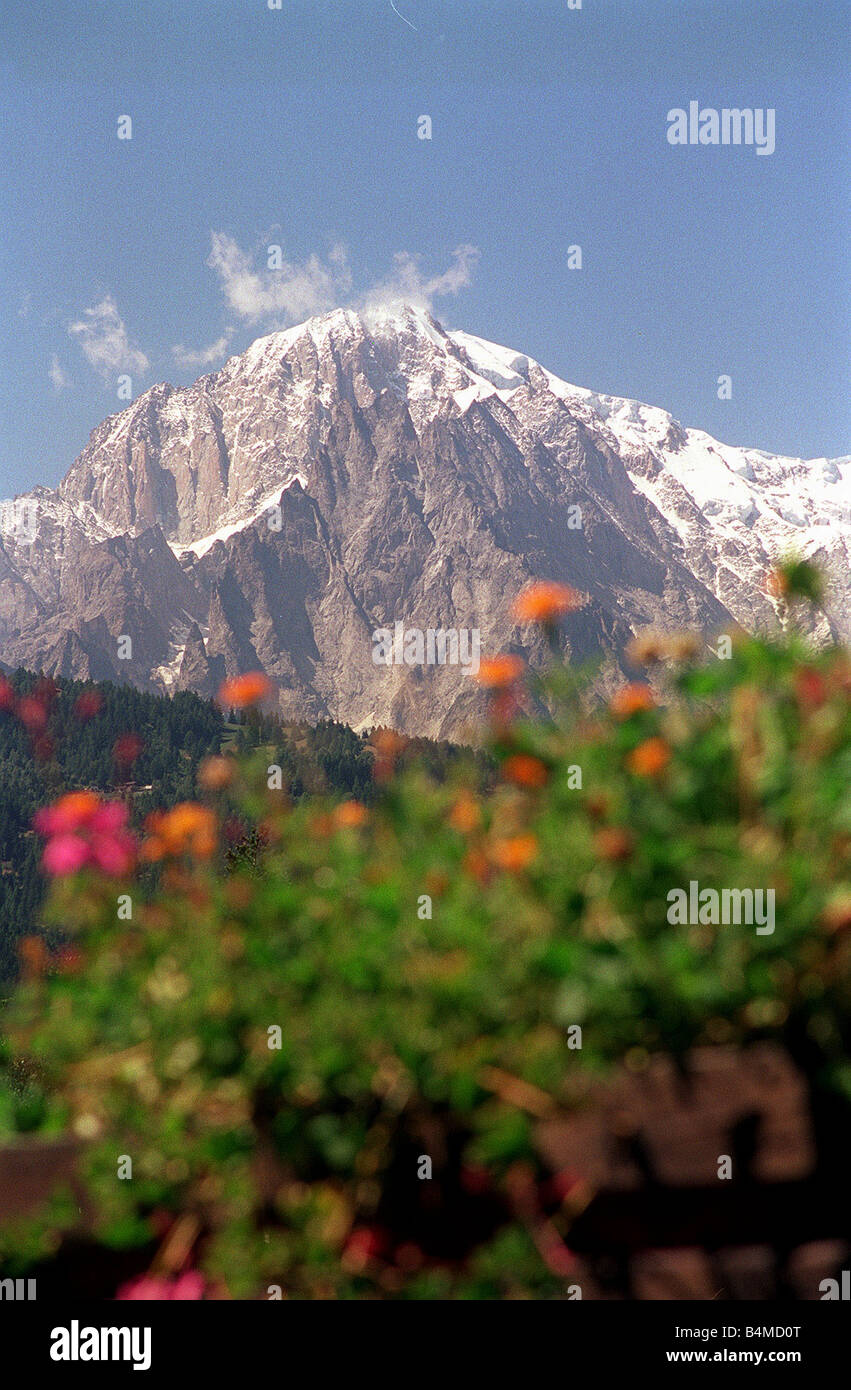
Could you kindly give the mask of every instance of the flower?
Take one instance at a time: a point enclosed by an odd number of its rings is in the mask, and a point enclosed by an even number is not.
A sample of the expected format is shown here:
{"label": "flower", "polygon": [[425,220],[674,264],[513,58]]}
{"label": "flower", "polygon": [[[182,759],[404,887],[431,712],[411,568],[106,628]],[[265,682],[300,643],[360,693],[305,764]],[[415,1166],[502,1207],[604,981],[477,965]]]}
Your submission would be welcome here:
{"label": "flower", "polygon": [[612,714],[619,719],[626,719],[636,713],[649,710],[655,707],[655,699],[649,687],[639,683],[625,685],[612,696],[609,705]]}
{"label": "flower", "polygon": [[826,702],[828,695],[828,689],[825,681],[819,672],[811,667],[802,667],[796,672],[794,681],[796,698],[803,708],[813,707],[817,708]]}
{"label": "flower", "polygon": [[666,742],[661,737],[653,737],[643,741],[628,755],[627,764],[630,770],[639,776],[652,777],[661,773],[668,765],[671,755],[670,750]]}
{"label": "flower", "polygon": [[100,798],[96,792],[89,790],[66,793],[54,804],[37,812],[33,822],[37,831],[44,836],[53,836],[63,834],[69,834],[88,827],[101,804]]}
{"label": "flower", "polygon": [[115,1296],[117,1301],[186,1301],[203,1299],[205,1285],[203,1277],[199,1272],[190,1270],[172,1280],[150,1275],[144,1275],[129,1281],[119,1288]]}
{"label": "flower", "polygon": [[0,710],[6,711],[10,711],[15,707],[16,697],[14,689],[9,681],[4,677],[0,675]]}
{"label": "flower", "polygon": [[47,722],[47,709],[45,703],[34,696],[25,696],[18,702],[17,711],[18,716],[30,734],[40,733],[44,728]]}
{"label": "flower", "polygon": [[42,865],[45,871],[53,877],[63,877],[78,872],[90,858],[90,848],[87,842],[79,836],[60,834],[49,840],[43,852]]}
{"label": "flower", "polygon": [[561,617],[582,607],[585,601],[582,595],[568,586],[548,581],[539,581],[529,586],[518,595],[512,607],[512,615],[521,623],[540,623],[549,624]]}
{"label": "flower", "polygon": [[408,743],[407,738],[391,729],[379,728],[373,733],[370,743],[375,755],[375,759],[373,772],[377,781],[386,781],[391,777],[398,757],[406,747]]}
{"label": "flower", "polygon": [[127,809],[122,803],[105,801],[94,791],[84,790],[65,794],[51,806],[41,809],[34,818],[34,828],[47,840],[41,861],[43,869],[53,877],[69,876],[90,865],[113,877],[124,876],[132,866],[135,855],[135,839],[126,827]]}
{"label": "flower", "polygon": [[114,744],[113,755],[116,763],[123,769],[127,769],[138,759],[143,747],[142,740],[134,733],[120,735]]}
{"label": "flower", "polygon": [[537,855],[538,845],[535,836],[530,834],[524,834],[506,839],[496,841],[492,847],[491,856],[494,862],[498,867],[510,872],[518,872],[528,867]]}
{"label": "flower", "polygon": [[366,808],[358,802],[351,800],[343,803],[336,807],[333,813],[334,825],[338,828],[357,828],[364,824],[368,814]]}
{"label": "flower", "polygon": [[151,861],[187,853],[197,858],[208,859],[215,853],[217,822],[212,810],[194,802],[183,802],[167,812],[155,812],[145,823],[150,835],[142,845],[142,857]]}
{"label": "flower", "polygon": [[533,756],[525,754],[515,754],[508,757],[503,764],[502,771],[504,779],[517,785],[532,788],[540,788],[547,784],[549,773],[546,765],[539,759]]}
{"label": "flower", "polygon": [[626,656],[631,663],[639,665],[649,665],[666,659],[678,662],[685,661],[695,656],[700,650],[700,639],[696,634],[686,631],[665,633],[652,628],[647,628],[635,634],[626,647]]}
{"label": "flower", "polygon": [[103,700],[99,690],[86,690],[79,695],[74,705],[74,715],[81,720],[87,720],[97,715],[102,708]]}
{"label": "flower", "polygon": [[272,685],[268,678],[261,671],[254,671],[226,680],[220,688],[217,697],[223,705],[239,709],[255,704],[266,697],[272,691]]}
{"label": "flower", "polygon": [[633,839],[629,831],[623,828],[608,825],[597,830],[593,840],[594,849],[599,857],[609,862],[622,862],[630,857],[633,847]]}
{"label": "flower", "polygon": [[453,805],[448,818],[449,823],[452,828],[462,834],[470,834],[479,826],[481,817],[478,805],[474,797],[468,791],[463,791]]}
{"label": "flower", "polygon": [[31,977],[41,976],[46,970],[49,963],[49,953],[45,942],[42,937],[34,935],[28,935],[21,940],[18,947],[19,954],[26,974]]}
{"label": "flower", "polygon": [[508,654],[501,654],[496,656],[482,659],[476,677],[480,684],[489,689],[496,690],[502,690],[511,686],[519,680],[524,670],[524,663],[519,656]]}
{"label": "flower", "polygon": [[201,762],[198,772],[198,782],[205,791],[217,791],[222,790],[229,786],[232,780],[235,766],[234,761],[231,757],[219,756],[209,756]]}

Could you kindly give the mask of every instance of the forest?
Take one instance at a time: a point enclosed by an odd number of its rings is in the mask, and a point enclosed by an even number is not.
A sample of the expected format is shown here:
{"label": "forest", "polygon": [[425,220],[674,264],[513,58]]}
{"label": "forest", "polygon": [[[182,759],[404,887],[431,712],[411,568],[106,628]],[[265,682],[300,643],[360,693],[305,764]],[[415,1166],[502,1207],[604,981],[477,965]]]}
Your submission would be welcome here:
{"label": "forest", "polygon": [[[128,806],[131,824],[138,829],[153,810],[166,810],[197,795],[196,770],[204,757],[221,752],[268,751],[269,764],[281,769],[281,785],[293,801],[330,792],[368,802],[374,797],[374,751],[367,735],[356,735],[348,726],[327,720],[316,726],[288,723],[254,711],[222,710],[219,705],[186,691],[170,697],[148,694],[129,686],[55,679],[20,670],[0,679],[0,978],[8,982],[17,972],[18,942],[38,928],[45,883],[39,869],[40,845],[32,824],[37,810],[64,792],[89,789],[120,796]],[[456,748],[413,739],[404,753],[437,775],[459,755]]]}

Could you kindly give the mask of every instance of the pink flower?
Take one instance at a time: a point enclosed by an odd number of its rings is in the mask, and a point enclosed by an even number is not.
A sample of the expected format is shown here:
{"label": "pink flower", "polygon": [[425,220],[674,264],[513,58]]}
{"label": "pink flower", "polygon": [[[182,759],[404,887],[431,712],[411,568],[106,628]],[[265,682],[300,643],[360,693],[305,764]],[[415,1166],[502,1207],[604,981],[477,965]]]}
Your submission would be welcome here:
{"label": "pink flower", "polygon": [[127,810],[123,803],[103,801],[97,792],[87,790],[65,794],[54,804],[37,812],[34,821],[35,828],[47,841],[42,861],[45,871],[54,876],[63,876],[75,873],[86,864],[92,864],[108,875],[118,877],[127,873],[132,866],[135,854],[135,840],[126,828]]}
{"label": "pink flower", "polygon": [[202,1299],[204,1291],[204,1281],[201,1275],[196,1271],[187,1271],[175,1281],[170,1297],[175,1300],[185,1301]]}
{"label": "pink flower", "polygon": [[75,873],[88,861],[90,853],[89,845],[78,836],[70,834],[59,834],[50,839],[45,848],[42,859],[42,866],[49,875],[61,877]]}
{"label": "pink flower", "polygon": [[123,835],[102,837],[93,841],[90,852],[92,862],[110,877],[120,877],[130,870],[133,860],[133,841],[129,836]]}
{"label": "pink flower", "polygon": [[122,802],[102,802],[92,816],[89,822],[89,829],[96,834],[113,834],[125,826],[127,818],[127,808]]}
{"label": "pink flower", "polygon": [[116,1293],[116,1300],[121,1301],[137,1300],[152,1301],[186,1301],[203,1299],[204,1289],[204,1278],[196,1271],[187,1271],[175,1280],[170,1280],[144,1275],[121,1286]]}

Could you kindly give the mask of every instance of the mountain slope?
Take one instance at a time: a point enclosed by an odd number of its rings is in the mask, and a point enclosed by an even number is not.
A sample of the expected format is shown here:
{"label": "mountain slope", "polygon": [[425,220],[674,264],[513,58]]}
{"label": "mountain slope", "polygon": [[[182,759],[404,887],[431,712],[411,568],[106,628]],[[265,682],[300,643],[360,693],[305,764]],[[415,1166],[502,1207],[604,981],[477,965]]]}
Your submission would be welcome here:
{"label": "mountain slope", "polygon": [[[615,661],[634,628],[649,623],[705,629],[769,622],[774,612],[762,585],[771,562],[792,546],[827,566],[833,591],[815,634],[849,636],[848,595],[851,591],[850,460],[805,462],[724,446],[657,409],[568,386],[525,355],[441,327],[420,309],[388,313],[339,311],[262,339],[186,390],[159,384],[100,425],[56,492],[36,488],[37,536],[29,545],[7,532],[0,544],[0,660],[69,675],[108,676],[147,688],[213,690],[224,675],[261,666],[276,683],[278,706],[290,717],[388,724],[437,737],[459,732],[482,708],[482,694],[459,666],[374,665],[372,634],[379,627],[479,629],[483,652],[520,645],[508,611],[511,597],[531,578],[561,579],[588,594],[588,603],[565,623],[567,648],[576,660],[602,650]],[[133,637],[130,659],[117,655],[121,635]]]}

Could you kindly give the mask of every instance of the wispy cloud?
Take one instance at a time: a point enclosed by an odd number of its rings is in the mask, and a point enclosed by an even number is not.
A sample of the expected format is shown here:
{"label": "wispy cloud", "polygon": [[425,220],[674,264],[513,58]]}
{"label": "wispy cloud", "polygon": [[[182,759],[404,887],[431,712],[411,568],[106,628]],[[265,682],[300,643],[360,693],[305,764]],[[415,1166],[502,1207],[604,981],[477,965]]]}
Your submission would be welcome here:
{"label": "wispy cloud", "polygon": [[49,369],[49,377],[54,389],[58,392],[71,387],[73,383],[70,377],[61,366],[57,354],[53,353],[51,357]]}
{"label": "wispy cloud", "polygon": [[389,277],[375,286],[362,297],[366,305],[383,304],[401,301],[432,309],[435,299],[454,295],[470,284],[479,258],[479,248],[463,243],[453,251],[452,262],[448,269],[437,275],[428,277],[421,272],[421,258],[405,251],[394,255],[394,268]]}
{"label": "wispy cloud", "polygon": [[196,350],[189,349],[181,345],[174,345],[171,350],[173,357],[177,366],[184,369],[192,369],[210,365],[220,360],[226,354],[233,332],[229,330],[218,339],[204,348]]}
{"label": "wispy cloud", "polygon": [[145,354],[131,344],[127,330],[112,296],[107,294],[98,304],[84,311],[83,318],[69,326],[69,334],[77,339],[86,358],[92,367],[105,378],[117,372],[146,372],[150,364]]}
{"label": "wispy cloud", "polygon": [[273,322],[282,327],[325,312],[339,304],[351,291],[351,278],[344,247],[335,245],[326,262],[314,253],[301,263],[283,260],[279,269],[256,269],[251,255],[240,248],[234,239],[224,233],[213,231],[212,248],[207,263],[218,275],[229,308],[247,323]]}
{"label": "wispy cloud", "polygon": [[226,233],[214,231],[208,265],[219,277],[228,308],[247,324],[281,329],[340,306],[369,307],[405,302],[431,309],[436,299],[454,295],[470,283],[479,257],[478,248],[465,244],[455,248],[449,268],[431,277],[422,272],[420,257],[404,251],[395,254],[393,269],[387,277],[361,293],[353,294],[353,280],[344,245],[334,245],[325,259],[314,253],[301,262],[281,260],[280,269],[257,268],[254,255],[244,250]]}

